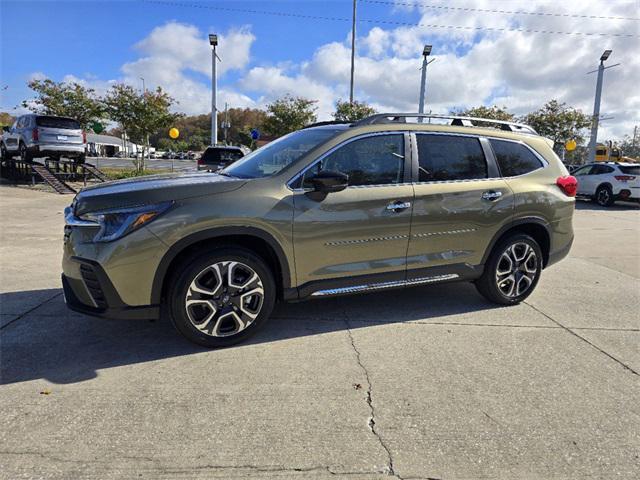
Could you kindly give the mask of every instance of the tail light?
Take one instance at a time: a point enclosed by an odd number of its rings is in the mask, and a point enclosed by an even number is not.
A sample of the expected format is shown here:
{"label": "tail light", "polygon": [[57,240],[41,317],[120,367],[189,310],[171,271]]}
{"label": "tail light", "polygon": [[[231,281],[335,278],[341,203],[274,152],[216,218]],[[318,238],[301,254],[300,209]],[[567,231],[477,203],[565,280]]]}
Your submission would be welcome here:
{"label": "tail light", "polygon": [[32,131],[32,140],[34,141],[38,141],[39,139],[39,132],[37,128],[34,128]]}
{"label": "tail light", "polygon": [[570,197],[575,197],[577,192],[577,184],[578,186],[577,180],[574,176],[568,175],[569,176],[558,177],[556,181],[556,185],[562,190],[564,194]]}
{"label": "tail light", "polygon": [[83,130],[82,132],[82,136],[83,142],[84,143],[86,144],[87,142],[86,133],[87,132]]}
{"label": "tail light", "polygon": [[619,181],[625,182],[630,181],[635,179],[635,176],[627,175],[616,175],[614,178]]}

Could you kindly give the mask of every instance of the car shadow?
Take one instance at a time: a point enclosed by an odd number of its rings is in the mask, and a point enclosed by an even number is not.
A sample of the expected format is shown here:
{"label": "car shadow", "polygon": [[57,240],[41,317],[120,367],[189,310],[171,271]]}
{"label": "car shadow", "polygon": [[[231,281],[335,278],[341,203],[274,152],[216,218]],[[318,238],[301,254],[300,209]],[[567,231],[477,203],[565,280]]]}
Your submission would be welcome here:
{"label": "car shadow", "polygon": [[[205,352],[215,355],[222,350],[211,350],[192,344],[177,333],[166,317],[155,321],[97,319],[69,311],[66,307],[60,290],[51,289],[0,294],[0,305],[6,318],[0,331],[0,385],[42,379],[59,384],[77,383],[97,377],[99,370],[173,357]],[[416,321],[446,324],[448,316],[498,308],[484,300],[470,283],[457,283],[383,292],[278,305],[268,323],[252,339],[231,348],[248,348],[265,343],[274,344],[282,340],[387,324]],[[27,298],[39,298],[43,302],[37,307],[24,306],[25,313],[6,314],[3,307],[13,305],[14,309]]]}
{"label": "car shadow", "polygon": [[640,203],[632,202],[616,201],[613,206],[607,207],[603,207],[599,205],[595,202],[591,200],[585,199],[577,199],[576,204],[576,210],[583,210],[606,211],[619,211],[640,210]]}

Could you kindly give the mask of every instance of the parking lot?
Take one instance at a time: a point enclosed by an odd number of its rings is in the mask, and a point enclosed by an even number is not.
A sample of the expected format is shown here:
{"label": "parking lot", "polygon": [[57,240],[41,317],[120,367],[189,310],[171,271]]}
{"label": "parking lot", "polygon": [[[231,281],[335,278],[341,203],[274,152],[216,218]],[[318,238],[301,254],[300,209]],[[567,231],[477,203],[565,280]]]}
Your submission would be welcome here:
{"label": "parking lot", "polygon": [[246,344],[214,352],[192,345],[174,332],[169,322],[105,321],[67,311],[59,288],[64,209],[71,197],[1,185],[0,189],[1,281],[0,478],[152,478],[295,478],[510,479],[638,478],[640,474],[640,211],[637,205],[618,205],[607,210],[579,201],[574,221],[576,239],[569,258],[545,271],[537,289],[523,305],[501,309],[485,301],[470,284],[441,285],[280,306],[270,323]]}

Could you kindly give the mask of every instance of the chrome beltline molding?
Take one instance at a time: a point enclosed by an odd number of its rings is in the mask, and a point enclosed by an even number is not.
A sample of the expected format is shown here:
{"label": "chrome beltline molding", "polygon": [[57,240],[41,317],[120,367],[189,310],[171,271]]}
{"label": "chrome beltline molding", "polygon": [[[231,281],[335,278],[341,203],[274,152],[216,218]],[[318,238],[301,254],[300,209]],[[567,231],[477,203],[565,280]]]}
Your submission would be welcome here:
{"label": "chrome beltline molding", "polygon": [[406,286],[410,286],[437,282],[456,279],[460,276],[457,274],[442,274],[444,275],[439,275],[406,280],[386,282],[379,283],[337,288],[317,291],[311,294],[312,297],[327,296],[350,293],[354,293]]}

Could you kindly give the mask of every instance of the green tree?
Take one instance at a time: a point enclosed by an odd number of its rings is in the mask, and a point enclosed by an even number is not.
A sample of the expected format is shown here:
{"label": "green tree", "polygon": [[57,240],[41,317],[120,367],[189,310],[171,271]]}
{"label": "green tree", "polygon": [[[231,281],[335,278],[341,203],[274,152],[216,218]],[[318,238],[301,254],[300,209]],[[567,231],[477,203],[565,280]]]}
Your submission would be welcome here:
{"label": "green tree", "polygon": [[332,116],[337,121],[341,121],[354,122],[372,115],[376,113],[376,110],[365,102],[354,101],[353,103],[339,99],[336,103],[336,109]]}
{"label": "green tree", "polygon": [[584,114],[579,110],[553,99],[545,104],[542,108],[526,115],[521,118],[521,121],[531,126],[541,135],[554,140],[554,148],[558,153],[562,153],[565,142],[573,138],[580,147],[584,142],[584,129],[590,127],[591,123],[591,116]]}
{"label": "green tree", "polygon": [[455,115],[490,119],[506,121],[515,121],[515,116],[507,111],[507,106],[499,107],[495,105],[493,106],[481,106],[469,108],[468,109],[452,110],[451,113]]}
{"label": "green tree", "polygon": [[264,128],[267,135],[278,137],[300,129],[316,121],[316,100],[311,100],[300,97],[294,97],[287,95],[267,105],[267,116],[264,122]]}
{"label": "green tree", "polygon": [[8,126],[12,125],[15,120],[15,119],[12,115],[7,112],[0,112],[0,126]]}
{"label": "green tree", "polygon": [[75,118],[84,129],[89,129],[93,123],[104,118],[105,108],[102,102],[93,89],[85,87],[75,82],[55,82],[49,79],[35,79],[28,82],[28,86],[36,93],[36,97],[22,102],[22,106],[37,114],[54,115]]}
{"label": "green tree", "polygon": [[634,158],[640,160],[640,140],[639,135],[636,135],[635,141],[632,135],[625,135],[622,140],[617,146],[619,147],[621,151],[623,156]]}
{"label": "green tree", "polygon": [[[117,122],[130,139],[137,144],[148,145],[149,135],[162,129],[168,129],[181,115],[169,111],[175,100],[159,87],[154,91],[139,92],[131,86],[123,84],[115,84],[106,94],[104,101],[109,118]],[[139,170],[144,170],[144,159],[137,165]]]}

